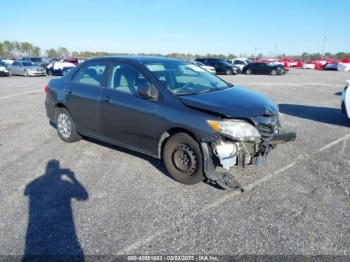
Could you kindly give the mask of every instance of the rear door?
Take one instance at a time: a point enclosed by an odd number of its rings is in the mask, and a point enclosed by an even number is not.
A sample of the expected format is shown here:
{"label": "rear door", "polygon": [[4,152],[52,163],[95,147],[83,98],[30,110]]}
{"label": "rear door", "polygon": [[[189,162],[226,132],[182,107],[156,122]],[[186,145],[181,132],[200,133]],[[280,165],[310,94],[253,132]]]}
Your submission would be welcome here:
{"label": "rear door", "polygon": [[101,135],[100,118],[100,102],[102,87],[106,85],[107,62],[101,61],[94,61],[82,65],[80,69],[76,72],[65,88],[66,103],[75,122],[79,131],[90,135],[97,136]]}
{"label": "rear door", "polygon": [[140,70],[131,64],[120,62],[116,62],[111,64],[107,88],[103,89],[101,104],[101,120],[103,132],[103,136],[109,140],[137,150],[155,155],[157,153],[158,139],[157,121],[162,121],[155,113],[157,108],[157,101],[152,101],[137,95],[137,89],[139,85],[151,84]]}

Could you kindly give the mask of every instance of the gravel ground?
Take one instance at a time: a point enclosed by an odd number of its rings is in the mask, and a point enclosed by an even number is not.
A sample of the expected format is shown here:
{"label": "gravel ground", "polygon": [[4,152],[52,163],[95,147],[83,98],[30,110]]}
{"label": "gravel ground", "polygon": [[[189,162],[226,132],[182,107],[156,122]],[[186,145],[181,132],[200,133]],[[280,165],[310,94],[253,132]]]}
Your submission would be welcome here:
{"label": "gravel ground", "polygon": [[350,78],[350,73],[298,70],[291,70],[289,74],[282,76],[223,76],[227,81],[256,90],[268,96],[278,103],[284,119],[284,126],[296,132],[298,136],[295,142],[279,146],[270,156],[268,164],[260,168],[251,167],[234,172],[245,189],[244,193],[220,190],[203,182],[194,186],[182,185],[167,177],[160,161],[120,148],[85,140],[70,144],[63,143],[49,124],[45,114],[43,88],[50,78],[0,77],[0,197],[1,201],[0,222],[0,255],[17,255],[41,253],[98,255],[125,254],[215,254],[350,255],[350,249],[350,121],[340,112],[340,95],[346,79]]}

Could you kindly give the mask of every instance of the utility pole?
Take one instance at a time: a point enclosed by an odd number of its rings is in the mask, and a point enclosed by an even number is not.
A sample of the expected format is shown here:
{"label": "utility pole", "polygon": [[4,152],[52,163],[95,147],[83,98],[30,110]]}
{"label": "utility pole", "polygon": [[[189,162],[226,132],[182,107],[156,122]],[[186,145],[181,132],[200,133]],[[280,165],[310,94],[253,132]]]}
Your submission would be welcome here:
{"label": "utility pole", "polygon": [[322,53],[321,53],[323,58],[324,58],[325,46],[327,38],[325,35],[323,39]]}

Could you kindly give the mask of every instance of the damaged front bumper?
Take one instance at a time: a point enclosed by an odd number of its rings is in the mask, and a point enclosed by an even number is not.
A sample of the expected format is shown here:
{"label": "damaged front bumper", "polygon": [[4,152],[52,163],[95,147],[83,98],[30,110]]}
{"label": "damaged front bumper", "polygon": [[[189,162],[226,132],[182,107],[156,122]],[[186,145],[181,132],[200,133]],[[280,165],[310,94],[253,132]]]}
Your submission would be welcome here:
{"label": "damaged front bumper", "polygon": [[290,142],[296,140],[296,133],[280,131],[274,134],[272,138],[268,140],[263,140],[258,143],[246,142],[241,142],[235,141],[222,137],[216,141],[211,143],[201,143],[202,150],[204,157],[204,169],[206,177],[212,180],[220,180],[224,174],[217,171],[217,167],[221,167],[227,170],[236,167],[244,167],[247,165],[261,165],[266,162],[268,153],[272,150],[279,144]]}

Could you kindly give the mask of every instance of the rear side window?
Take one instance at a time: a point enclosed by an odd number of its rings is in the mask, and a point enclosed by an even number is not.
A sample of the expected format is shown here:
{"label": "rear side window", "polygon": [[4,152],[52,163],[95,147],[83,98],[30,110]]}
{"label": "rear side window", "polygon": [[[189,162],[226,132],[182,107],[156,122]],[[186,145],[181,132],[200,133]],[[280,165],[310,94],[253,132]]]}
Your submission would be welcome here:
{"label": "rear side window", "polygon": [[75,82],[77,82],[96,86],[102,86],[103,76],[106,69],[106,63],[101,62],[97,62],[95,63],[90,63],[86,65],[83,65],[75,75],[72,80]]}

